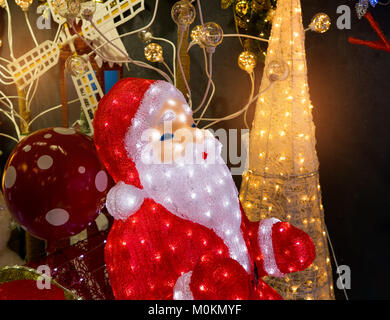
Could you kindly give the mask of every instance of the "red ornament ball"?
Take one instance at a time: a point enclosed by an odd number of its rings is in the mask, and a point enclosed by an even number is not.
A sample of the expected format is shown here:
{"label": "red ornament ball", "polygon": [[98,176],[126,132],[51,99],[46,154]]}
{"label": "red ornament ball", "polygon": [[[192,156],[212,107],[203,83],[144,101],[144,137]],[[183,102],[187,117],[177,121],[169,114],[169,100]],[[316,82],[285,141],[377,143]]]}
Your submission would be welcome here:
{"label": "red ornament ball", "polygon": [[36,280],[29,280],[17,280],[4,283],[0,284],[0,300],[66,300],[63,290],[56,286],[51,285],[50,289],[38,289]]}
{"label": "red ornament ball", "polygon": [[2,182],[2,187],[7,206],[18,223],[31,234],[39,238],[53,241],[75,235],[89,226],[96,218],[104,204],[106,194],[113,183],[99,160],[94,144],[93,139],[71,128],[62,128],[58,127],[39,130],[24,138],[16,147],[11,154],[6,165]]}

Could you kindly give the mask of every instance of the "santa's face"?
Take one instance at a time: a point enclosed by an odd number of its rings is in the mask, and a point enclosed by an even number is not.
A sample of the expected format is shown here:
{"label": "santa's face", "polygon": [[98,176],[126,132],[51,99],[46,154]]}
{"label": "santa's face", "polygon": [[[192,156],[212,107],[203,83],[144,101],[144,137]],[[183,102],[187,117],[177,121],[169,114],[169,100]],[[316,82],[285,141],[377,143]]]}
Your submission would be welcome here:
{"label": "santa's face", "polygon": [[152,143],[144,144],[141,151],[146,156],[136,157],[136,165],[143,188],[147,195],[176,215],[188,220],[198,223],[211,229],[222,238],[228,247],[232,258],[238,260],[248,271],[249,265],[246,246],[240,232],[241,216],[237,190],[229,170],[221,156],[222,145],[210,132],[192,127],[193,121],[186,104],[172,99],[165,103],[156,117],[151,129]]}
{"label": "santa's face", "polygon": [[201,143],[205,138],[205,133],[196,128],[193,119],[191,110],[187,104],[179,99],[175,98],[167,98],[156,115],[152,124],[150,134],[149,134],[154,157],[158,162],[167,163],[171,163],[184,156],[188,145],[192,143]]}

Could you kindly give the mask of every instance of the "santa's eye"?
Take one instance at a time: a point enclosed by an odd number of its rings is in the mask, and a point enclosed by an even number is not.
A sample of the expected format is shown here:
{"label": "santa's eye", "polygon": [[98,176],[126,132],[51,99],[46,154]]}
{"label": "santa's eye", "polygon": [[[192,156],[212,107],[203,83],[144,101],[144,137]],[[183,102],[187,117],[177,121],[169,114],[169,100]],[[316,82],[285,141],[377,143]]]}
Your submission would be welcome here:
{"label": "santa's eye", "polygon": [[161,118],[161,122],[170,121],[174,120],[176,116],[175,112],[171,110],[169,110],[165,112]]}
{"label": "santa's eye", "polygon": [[196,124],[194,123],[190,126],[194,128],[196,127]]}
{"label": "santa's eye", "polygon": [[163,141],[165,141],[173,138],[175,136],[171,133],[165,133],[161,136],[160,140]]}

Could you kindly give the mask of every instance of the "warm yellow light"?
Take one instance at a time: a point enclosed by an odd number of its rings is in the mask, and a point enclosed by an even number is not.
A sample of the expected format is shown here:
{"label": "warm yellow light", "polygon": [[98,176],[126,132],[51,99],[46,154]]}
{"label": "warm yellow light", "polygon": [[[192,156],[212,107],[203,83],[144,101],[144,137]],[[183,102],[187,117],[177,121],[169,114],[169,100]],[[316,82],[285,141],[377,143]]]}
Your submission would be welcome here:
{"label": "warm yellow light", "polygon": [[[312,109],[307,80],[307,68],[304,43],[305,34],[302,22],[300,0],[278,0],[265,62],[266,68],[273,61],[278,61],[279,67],[283,64],[288,71],[287,77],[280,81],[275,81],[272,88],[264,92],[258,101],[250,136],[250,147],[248,181],[243,179],[241,190],[244,203],[252,203],[251,207],[244,206],[248,218],[253,221],[270,217],[274,217],[289,222],[307,232],[312,238],[316,248],[316,258],[312,266],[303,272],[287,276],[283,279],[272,278],[266,281],[287,299],[333,299],[332,274],[324,225],[318,171],[318,161],[315,149],[314,125],[311,114]],[[259,90],[265,90],[273,80],[265,73]]]}
{"label": "warm yellow light", "polygon": [[256,55],[252,52],[248,51],[244,51],[239,55],[238,60],[238,64],[241,69],[249,73],[252,73],[257,64],[257,59]]}
{"label": "warm yellow light", "polygon": [[159,44],[155,43],[149,43],[144,49],[145,58],[149,61],[152,62],[162,62],[163,60],[163,50],[161,46]]}
{"label": "warm yellow light", "polygon": [[33,2],[33,0],[15,0],[15,3],[24,11],[28,11],[29,8]]}

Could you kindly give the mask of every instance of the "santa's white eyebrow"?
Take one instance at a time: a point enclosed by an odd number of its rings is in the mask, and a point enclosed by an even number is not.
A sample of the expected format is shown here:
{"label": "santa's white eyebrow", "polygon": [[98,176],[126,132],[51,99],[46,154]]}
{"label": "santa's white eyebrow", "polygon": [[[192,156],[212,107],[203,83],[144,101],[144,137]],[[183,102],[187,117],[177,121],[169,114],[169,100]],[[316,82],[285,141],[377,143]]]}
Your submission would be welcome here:
{"label": "santa's white eyebrow", "polygon": [[176,113],[172,110],[168,110],[164,112],[159,121],[159,122],[170,121],[174,120],[176,117]]}

